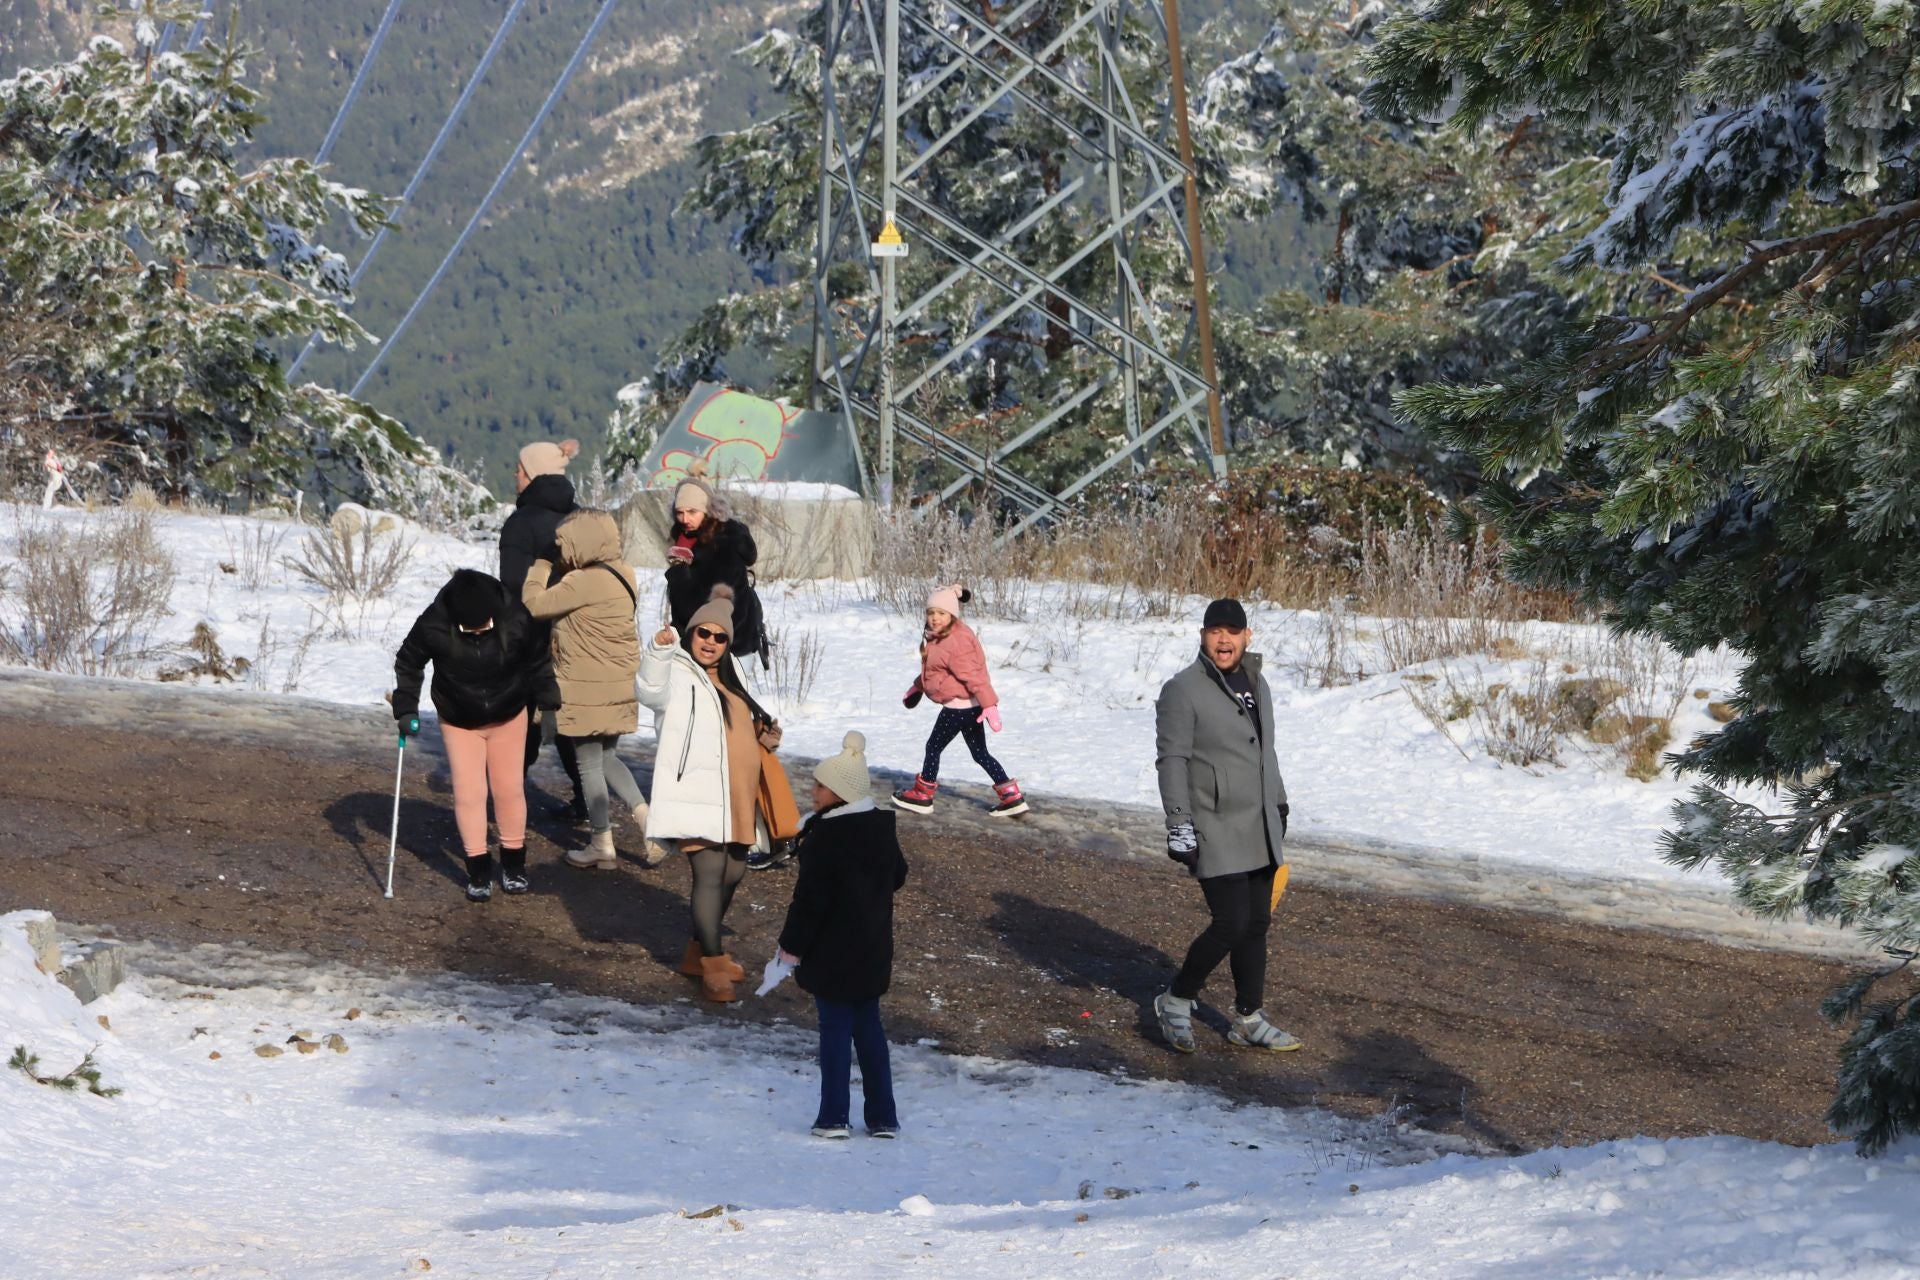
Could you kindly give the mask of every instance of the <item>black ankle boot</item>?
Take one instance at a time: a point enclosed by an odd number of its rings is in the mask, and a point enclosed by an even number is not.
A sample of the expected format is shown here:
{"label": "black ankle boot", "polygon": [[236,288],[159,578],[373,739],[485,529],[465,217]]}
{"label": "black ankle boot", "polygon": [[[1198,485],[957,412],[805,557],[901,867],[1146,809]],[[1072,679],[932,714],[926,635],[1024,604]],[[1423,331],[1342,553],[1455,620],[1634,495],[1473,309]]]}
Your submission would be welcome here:
{"label": "black ankle boot", "polygon": [[482,855],[466,857],[467,883],[465,891],[468,900],[474,902],[487,902],[492,895],[493,857],[490,852]]}
{"label": "black ankle boot", "polygon": [[525,847],[513,848],[502,846],[500,852],[502,889],[508,896],[527,893],[530,886],[525,872],[526,852]]}

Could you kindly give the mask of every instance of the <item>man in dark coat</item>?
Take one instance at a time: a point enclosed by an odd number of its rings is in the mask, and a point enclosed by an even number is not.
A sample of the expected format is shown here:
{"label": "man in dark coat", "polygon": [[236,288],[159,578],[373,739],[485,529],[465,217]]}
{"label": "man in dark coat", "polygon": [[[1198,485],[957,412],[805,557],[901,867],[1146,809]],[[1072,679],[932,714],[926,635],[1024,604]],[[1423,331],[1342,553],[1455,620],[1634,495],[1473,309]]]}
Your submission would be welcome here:
{"label": "man in dark coat", "polygon": [[1227,1037],[1232,1044],[1285,1051],[1300,1048],[1300,1041],[1269,1023],[1261,1007],[1267,960],[1267,941],[1275,877],[1282,863],[1289,807],[1274,745],[1275,728],[1271,690],[1261,674],[1261,656],[1245,652],[1252,637],[1244,609],[1236,599],[1212,601],[1204,614],[1199,658],[1164,685],[1156,706],[1158,780],[1166,819],[1168,855],[1198,879],[1212,917],[1209,927],[1194,940],[1169,990],[1157,996],[1153,1006],[1163,1034],[1177,1051],[1194,1052],[1190,1015],[1204,983],[1223,958],[1230,961],[1237,1006]]}
{"label": "man in dark coat", "polygon": [[[564,470],[578,450],[578,442],[570,439],[556,443],[540,440],[521,449],[516,470],[516,505],[500,530],[500,582],[516,600],[536,560],[557,566],[561,561],[556,539],[559,522],[577,509],[574,489]],[[556,749],[574,793],[567,814],[577,825],[587,822],[587,811],[574,745],[568,738],[555,736]],[[537,757],[543,737],[541,722],[530,723],[525,758],[529,770]],[[551,624],[536,623],[550,646]]]}

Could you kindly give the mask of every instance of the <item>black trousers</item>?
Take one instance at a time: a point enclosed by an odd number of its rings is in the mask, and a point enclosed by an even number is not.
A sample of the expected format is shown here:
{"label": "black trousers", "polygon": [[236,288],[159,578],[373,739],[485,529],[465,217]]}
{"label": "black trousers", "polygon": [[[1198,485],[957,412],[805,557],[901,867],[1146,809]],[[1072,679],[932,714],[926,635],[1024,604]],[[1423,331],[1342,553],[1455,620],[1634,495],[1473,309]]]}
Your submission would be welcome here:
{"label": "black trousers", "polygon": [[1206,878],[1198,881],[1212,916],[1209,926],[1194,940],[1170,989],[1174,997],[1197,999],[1207,979],[1224,958],[1229,961],[1238,1013],[1251,1014],[1262,1006],[1267,959],[1267,941],[1271,915],[1271,896],[1276,867],[1272,864],[1255,871]]}
{"label": "black trousers", "polygon": [[[572,786],[575,799],[580,800],[584,794],[574,741],[565,735],[555,735],[555,747],[564,771]],[[537,759],[541,748],[541,737],[539,711],[529,706],[528,713],[530,719],[526,743],[523,771],[529,771]]]}

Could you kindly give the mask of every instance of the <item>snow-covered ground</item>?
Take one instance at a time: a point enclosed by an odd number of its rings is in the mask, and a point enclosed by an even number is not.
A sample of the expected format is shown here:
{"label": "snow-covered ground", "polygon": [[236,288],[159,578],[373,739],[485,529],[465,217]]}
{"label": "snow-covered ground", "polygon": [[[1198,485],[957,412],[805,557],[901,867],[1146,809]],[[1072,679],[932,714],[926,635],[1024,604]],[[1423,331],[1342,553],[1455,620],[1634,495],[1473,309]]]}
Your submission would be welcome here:
{"label": "snow-covered ground", "polygon": [[[0,1047],[27,1046],[56,1075],[93,1053],[112,1098],[62,1092],[0,1070],[0,1275],[26,1280],[156,1276],[601,1276],[651,1274],[993,1277],[1344,1276],[1536,1280],[1604,1276],[1907,1278],[1920,1251],[1920,1145],[1867,1163],[1840,1145],[1802,1150],[1727,1138],[1617,1142],[1499,1159],[1445,1152],[1439,1139],[1310,1110],[1237,1106],[1195,1087],[941,1055],[925,1047],[895,1047],[895,1075],[905,1133],[898,1142],[824,1142],[806,1134],[817,1094],[806,1008],[789,986],[768,998],[790,1004],[801,1027],[753,1028],[687,1010],[643,1010],[544,991],[385,975],[218,952],[136,950],[132,984],[86,1008],[35,966],[17,915],[0,918]],[[347,1052],[297,1053],[288,1037],[342,1035]]]}
{"label": "snow-covered ground", "polygon": [[[1628,779],[1616,749],[1568,743],[1558,763],[1521,768],[1493,760],[1474,741],[1471,720],[1437,728],[1408,695],[1443,701],[1447,677],[1471,689],[1579,677],[1602,669],[1600,628],[1532,624],[1523,638],[1528,652],[1503,660],[1485,656],[1379,674],[1325,689],[1314,673],[1326,645],[1323,619],[1311,613],[1254,609],[1253,624],[1277,702],[1279,747],[1300,834],[1361,835],[1417,848],[1460,852],[1612,877],[1664,879],[1682,874],[1659,860],[1658,838],[1671,804],[1687,788],[1667,774],[1645,783]],[[1199,598],[1178,618],[1086,617],[1098,593],[1080,584],[1033,584],[1013,619],[986,617],[974,621],[989,654],[1007,728],[990,745],[1029,790],[1144,805],[1155,803],[1152,703],[1162,682],[1196,655]],[[322,590],[283,567],[305,531],[283,522],[167,513],[158,518],[179,566],[171,615],[155,639],[178,648],[204,620],[228,655],[248,657],[247,687],[370,705],[391,685],[391,657],[412,619],[455,567],[496,568],[493,548],[415,530],[406,573],[391,594],[363,608],[328,607]],[[775,671],[749,667],[785,720],[787,748],[801,755],[832,755],[849,726],[866,732],[872,763],[904,772],[917,768],[932,712],[906,712],[898,701],[916,674],[919,619],[876,604],[869,584],[857,582],[763,583],[769,623],[784,639]],[[1670,655],[1644,710],[1663,715],[1676,702],[1675,743],[1718,728],[1705,708],[1731,688],[1738,668],[1724,657],[1708,655],[1685,669]],[[97,516],[0,510],[0,570],[14,560],[17,528],[40,519],[74,524]],[[1346,665],[1382,672],[1378,626],[1360,619]],[[659,578],[643,571],[640,616],[647,626],[665,609]],[[944,759],[945,779],[978,782],[983,777],[957,742]],[[265,569],[250,582],[248,550]]]}

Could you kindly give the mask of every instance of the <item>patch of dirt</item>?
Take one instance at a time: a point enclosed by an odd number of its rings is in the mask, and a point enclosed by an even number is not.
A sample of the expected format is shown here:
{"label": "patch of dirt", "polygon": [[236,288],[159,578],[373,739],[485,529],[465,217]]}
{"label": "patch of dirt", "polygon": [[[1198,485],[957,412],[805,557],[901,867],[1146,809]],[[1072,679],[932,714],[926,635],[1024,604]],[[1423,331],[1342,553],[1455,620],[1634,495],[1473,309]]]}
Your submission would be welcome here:
{"label": "patch of dirt", "polygon": [[[1822,1122],[1840,1035],[1819,1022],[1815,1004],[1843,972],[1833,963],[1500,910],[1294,885],[1275,920],[1266,1008],[1307,1047],[1287,1056],[1233,1049],[1223,1039],[1230,986],[1224,964],[1210,985],[1199,1054],[1183,1058],[1160,1045],[1143,1010],[1206,920],[1199,890],[1170,864],[1089,853],[1038,825],[984,837],[901,815],[912,876],[899,899],[894,987],[882,1006],[893,1040],[935,1039],[944,1050],[1210,1085],[1238,1098],[1372,1115],[1397,1104],[1421,1124],[1512,1150],[1625,1137],[1725,1133],[1804,1144],[1831,1138]],[[533,893],[476,907],[464,901],[445,771],[411,772],[403,793],[396,899],[383,900],[393,759],[373,739],[364,754],[115,729],[0,713],[0,910],[41,906],[75,922],[173,943],[244,942],[358,965],[455,971],[654,1004],[698,994],[674,969],[688,934],[685,864],[581,873],[559,862],[560,850],[584,838],[548,820],[530,840]],[[733,954],[755,974],[773,947],[792,886],[789,872],[750,875],[730,915]],[[789,983],[769,998],[710,1011],[717,1018],[810,1020],[809,1000]],[[615,828],[623,854],[639,849],[631,823]]]}

